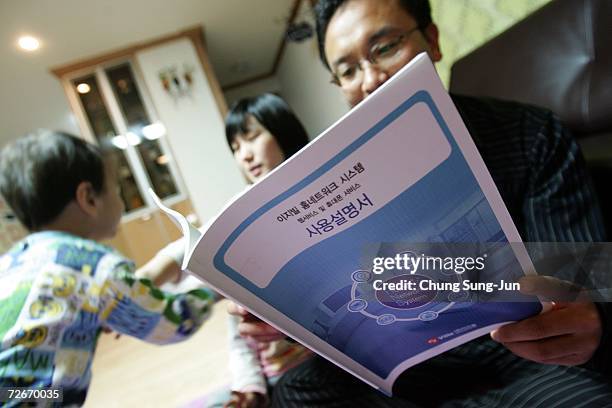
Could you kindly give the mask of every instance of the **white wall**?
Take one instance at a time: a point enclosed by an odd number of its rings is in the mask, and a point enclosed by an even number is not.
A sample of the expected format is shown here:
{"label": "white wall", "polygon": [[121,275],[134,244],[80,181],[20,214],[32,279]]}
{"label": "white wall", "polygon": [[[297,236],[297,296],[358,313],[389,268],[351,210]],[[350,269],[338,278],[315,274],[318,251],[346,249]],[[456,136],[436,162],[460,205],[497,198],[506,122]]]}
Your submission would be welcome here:
{"label": "white wall", "polygon": [[[301,43],[288,42],[277,73],[281,86],[281,94],[292,107],[305,126],[311,138],[314,138],[350,109],[342,97],[340,90],[334,85],[330,83],[330,74],[320,62],[315,37]],[[299,15],[310,16],[310,10],[301,10]],[[308,2],[301,2],[307,7]]]}
{"label": "white wall", "polygon": [[[181,39],[139,52],[135,58],[143,74],[146,85],[158,114],[167,129],[168,141],[195,208],[201,220],[205,221],[216,214],[229,199],[243,188],[245,184],[233,159],[224,137],[224,123],[194,47],[188,39]],[[180,66],[189,65],[195,68],[193,74],[192,96],[175,99],[165,91],[159,78],[159,71],[173,65]]]}
{"label": "white wall", "polygon": [[224,92],[227,103],[229,108],[236,101],[242,98],[255,96],[267,92],[281,94],[282,92],[282,87],[280,82],[276,76],[272,76],[240,87],[231,89]]}
{"label": "white wall", "polygon": [[[284,19],[289,12],[292,0],[182,0],[178,1],[156,0],[85,0],[0,0],[0,126],[0,146],[32,129],[44,127],[78,133],[78,127],[71,115],[69,106],[59,82],[48,69],[151,40],[198,25],[205,27],[209,56],[226,82],[244,79],[243,74],[228,69],[238,63],[248,62],[250,69],[257,73],[269,69],[276,53],[276,47],[284,29]],[[40,38],[41,46],[37,52],[28,53],[19,50],[16,44],[18,37],[25,34]]]}
{"label": "white wall", "polygon": [[18,72],[10,72],[10,80],[2,80],[2,98],[4,102],[2,106],[0,136],[0,148],[10,141],[36,129],[44,128],[54,130],[65,131],[73,134],[80,135],[80,131],[75,118],[69,107],[67,99],[59,81],[43,67],[35,65]]}

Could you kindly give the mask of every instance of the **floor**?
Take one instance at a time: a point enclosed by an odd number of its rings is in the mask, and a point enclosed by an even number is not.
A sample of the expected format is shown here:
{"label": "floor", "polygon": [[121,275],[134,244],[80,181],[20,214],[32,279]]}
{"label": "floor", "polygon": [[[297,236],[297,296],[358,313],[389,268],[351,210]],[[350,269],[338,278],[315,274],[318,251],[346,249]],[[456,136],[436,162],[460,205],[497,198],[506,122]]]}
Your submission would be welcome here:
{"label": "floor", "polygon": [[193,337],[182,343],[165,346],[152,345],[125,336],[115,339],[113,334],[105,334],[100,337],[93,365],[93,378],[84,407],[119,407],[134,406],[157,407],[175,407],[183,405],[229,382],[226,313],[226,301],[222,301],[215,306],[212,316]]}

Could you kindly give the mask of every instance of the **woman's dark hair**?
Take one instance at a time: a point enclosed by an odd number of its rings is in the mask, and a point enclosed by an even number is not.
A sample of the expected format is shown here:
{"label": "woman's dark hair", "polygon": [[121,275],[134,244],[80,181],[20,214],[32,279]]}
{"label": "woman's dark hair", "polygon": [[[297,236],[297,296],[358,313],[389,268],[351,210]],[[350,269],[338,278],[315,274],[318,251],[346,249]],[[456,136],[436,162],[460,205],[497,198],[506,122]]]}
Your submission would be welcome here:
{"label": "woman's dark hair", "polygon": [[[314,10],[316,19],[316,29],[318,41],[318,46],[321,59],[326,68],[330,69],[329,63],[326,58],[324,49],[326,32],[329,22],[340,7],[349,0],[318,0]],[[410,15],[415,19],[420,30],[427,28],[432,22],[430,5],[429,0],[399,0],[400,6]]]}
{"label": "woman's dark hair", "polygon": [[94,190],[99,193],[104,191],[105,172],[102,152],[95,146],[75,136],[60,132],[41,131],[18,139],[4,148],[0,154],[0,192],[16,216],[28,230],[37,230],[54,220],[75,197],[78,185],[84,181],[90,182]]}
{"label": "woman's dark hair", "polygon": [[225,124],[227,144],[231,146],[233,140],[238,133],[244,133],[248,132],[247,123],[249,116],[253,117],[274,136],[284,154],[286,159],[292,156],[309,142],[307,134],[302,124],[285,101],[281,98],[273,94],[265,93],[258,96],[246,98],[240,100],[233,104],[226,118]]}

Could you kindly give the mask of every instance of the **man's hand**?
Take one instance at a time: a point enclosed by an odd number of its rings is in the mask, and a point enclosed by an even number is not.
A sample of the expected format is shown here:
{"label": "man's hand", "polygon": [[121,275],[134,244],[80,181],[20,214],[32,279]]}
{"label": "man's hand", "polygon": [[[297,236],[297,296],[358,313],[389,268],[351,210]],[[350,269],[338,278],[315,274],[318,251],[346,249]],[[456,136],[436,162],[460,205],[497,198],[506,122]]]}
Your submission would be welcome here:
{"label": "man's hand", "polygon": [[241,321],[238,325],[238,331],[240,335],[246,338],[251,339],[256,342],[270,342],[280,340],[286,338],[286,335],[280,332],[273,327],[254,316],[240,306],[232,302],[228,303],[228,312],[233,315],[241,317]]}
{"label": "man's hand", "polygon": [[248,392],[244,393],[236,391],[232,391],[230,399],[228,402],[224,404],[224,408],[262,408],[267,406],[267,400],[266,396],[260,393],[254,392]]}
{"label": "man's hand", "polygon": [[553,300],[553,308],[549,311],[527,319],[500,327],[491,333],[491,337],[505,346],[515,354],[526,359],[545,364],[550,364],[570,366],[583,364],[590,360],[599,345],[602,333],[602,325],[598,311],[595,305],[578,291],[570,283],[546,276],[531,276],[520,279],[521,291],[526,294],[539,296],[544,300]]}

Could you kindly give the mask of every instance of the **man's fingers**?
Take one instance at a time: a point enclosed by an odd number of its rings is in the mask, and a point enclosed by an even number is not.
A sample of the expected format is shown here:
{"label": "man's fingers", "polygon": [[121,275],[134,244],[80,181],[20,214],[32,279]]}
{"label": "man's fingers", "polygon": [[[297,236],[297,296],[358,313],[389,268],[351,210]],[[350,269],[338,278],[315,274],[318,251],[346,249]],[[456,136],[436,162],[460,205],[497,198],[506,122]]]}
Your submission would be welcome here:
{"label": "man's fingers", "polygon": [[558,279],[548,276],[526,276],[519,279],[520,289],[522,293],[530,295],[538,296],[544,300],[558,302],[568,302],[577,301],[582,298],[582,291],[578,286],[570,282]]}
{"label": "man's fingers", "polygon": [[[571,365],[582,364],[586,362],[590,356],[586,356],[582,350],[585,344],[592,341],[591,336],[565,335],[544,340],[504,343],[507,348],[515,354],[521,357],[534,361],[547,364],[558,364]],[[575,364],[568,364],[571,362]]]}
{"label": "man's fingers", "polygon": [[500,342],[516,355],[534,361],[547,364],[574,365],[582,364],[590,359],[601,341],[601,321],[596,307],[591,303],[574,303],[564,308],[550,311],[519,322],[503,326],[491,333],[493,339]]}
{"label": "man's fingers", "polygon": [[546,361],[542,361],[543,364],[557,365],[568,366],[575,366],[584,364],[590,360],[591,355],[585,354],[571,354],[566,356]]}
{"label": "man's fingers", "polygon": [[574,308],[579,306],[575,306],[562,309],[553,310],[521,321],[503,326],[497,329],[491,333],[491,337],[498,342],[506,343],[539,340],[551,337],[574,333],[579,330],[583,320],[580,315]]}

